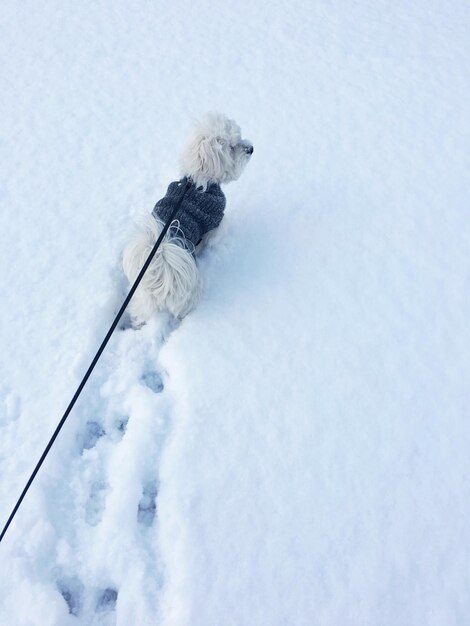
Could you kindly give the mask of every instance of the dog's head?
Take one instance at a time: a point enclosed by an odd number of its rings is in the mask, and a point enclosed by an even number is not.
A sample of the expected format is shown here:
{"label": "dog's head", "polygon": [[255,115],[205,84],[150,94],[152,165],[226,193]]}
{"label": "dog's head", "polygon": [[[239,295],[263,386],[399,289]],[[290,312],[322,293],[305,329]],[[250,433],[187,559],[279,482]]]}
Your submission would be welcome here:
{"label": "dog's head", "polygon": [[241,138],[241,132],[239,126],[233,121],[220,114],[209,113],[196,124],[183,152],[181,159],[182,174],[192,179],[197,187],[202,186],[205,190],[209,183],[226,183],[238,179],[253,151],[253,147],[250,142]]}

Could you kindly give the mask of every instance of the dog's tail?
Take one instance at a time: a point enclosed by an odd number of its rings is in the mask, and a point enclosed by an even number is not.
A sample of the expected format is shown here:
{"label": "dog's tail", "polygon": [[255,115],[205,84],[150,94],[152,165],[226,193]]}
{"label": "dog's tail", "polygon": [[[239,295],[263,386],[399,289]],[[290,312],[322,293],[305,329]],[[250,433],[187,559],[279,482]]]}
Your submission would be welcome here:
{"label": "dog's tail", "polygon": [[[196,263],[183,236],[175,235],[173,226],[165,236],[130,303],[129,308],[133,321],[138,324],[146,322],[155,310],[167,310],[176,317],[182,318],[196,305],[200,295],[201,283]],[[123,252],[123,269],[130,283],[133,283],[149,255],[163,228],[163,224],[149,214],[142,217],[137,223],[136,231]]]}

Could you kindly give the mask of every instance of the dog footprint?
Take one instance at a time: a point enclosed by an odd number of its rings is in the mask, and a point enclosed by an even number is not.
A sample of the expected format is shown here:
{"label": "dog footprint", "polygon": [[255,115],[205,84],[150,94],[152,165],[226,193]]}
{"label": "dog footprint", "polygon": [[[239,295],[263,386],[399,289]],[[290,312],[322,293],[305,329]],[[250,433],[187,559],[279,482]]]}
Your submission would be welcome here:
{"label": "dog footprint", "polygon": [[96,526],[101,521],[105,505],[106,495],[108,486],[106,482],[102,481],[96,481],[92,483],[88,500],[85,506],[85,521],[92,526]]}
{"label": "dog footprint", "polygon": [[115,588],[111,587],[107,587],[100,593],[97,600],[95,609],[97,613],[104,613],[110,612],[115,610],[118,596],[118,592]]}
{"label": "dog footprint", "polygon": [[131,320],[130,314],[126,311],[121,318],[118,324],[118,329],[122,331],[133,329],[132,318]]}
{"label": "dog footprint", "polygon": [[87,421],[84,428],[83,432],[78,435],[78,441],[81,454],[85,450],[93,448],[96,444],[99,439],[105,434],[105,430],[98,422],[94,421]]}
{"label": "dog footprint", "polygon": [[84,587],[80,580],[76,577],[66,577],[57,581],[57,586],[59,591],[67,604],[70,615],[78,616],[83,605],[83,599]]}
{"label": "dog footprint", "polygon": [[144,484],[143,489],[143,494],[138,506],[137,517],[138,522],[146,527],[150,527],[154,520],[156,513],[156,498],[158,492],[156,480],[151,480]]}
{"label": "dog footprint", "polygon": [[145,385],[155,393],[160,393],[164,390],[164,386],[161,375],[157,372],[152,370],[147,370],[149,371],[144,372],[141,379]]}
{"label": "dog footprint", "polygon": [[129,418],[128,416],[123,416],[125,417],[120,417],[115,420],[115,427],[117,431],[122,434],[123,436],[126,431]]}

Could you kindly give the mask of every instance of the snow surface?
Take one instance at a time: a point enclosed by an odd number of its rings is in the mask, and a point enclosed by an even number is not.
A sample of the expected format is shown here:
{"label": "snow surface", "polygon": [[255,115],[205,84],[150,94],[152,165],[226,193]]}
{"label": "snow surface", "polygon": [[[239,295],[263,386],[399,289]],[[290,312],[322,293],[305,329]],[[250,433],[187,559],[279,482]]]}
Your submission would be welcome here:
{"label": "snow surface", "polygon": [[192,119],[212,109],[235,117],[256,149],[243,178],[226,188],[228,210],[220,235],[199,261],[206,285],[202,304],[178,326],[160,317],[139,331],[119,331],[111,342],[0,546],[0,624],[11,626],[128,625],[203,626],[464,625],[470,618],[470,387],[469,52],[470,5],[462,0],[236,2],[62,1],[3,0],[0,15],[0,244],[2,305],[0,331],[0,515],[5,521],[124,296],[120,254],[136,212],[151,209],[177,174],[177,155]]}

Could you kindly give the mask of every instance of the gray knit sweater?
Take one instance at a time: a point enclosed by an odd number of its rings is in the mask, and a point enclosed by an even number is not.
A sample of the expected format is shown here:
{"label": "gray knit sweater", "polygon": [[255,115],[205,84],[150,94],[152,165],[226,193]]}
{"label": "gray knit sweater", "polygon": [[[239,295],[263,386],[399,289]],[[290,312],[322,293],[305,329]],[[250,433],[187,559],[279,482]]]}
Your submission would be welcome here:
{"label": "gray knit sweater", "polygon": [[[176,215],[175,219],[179,224],[179,230],[172,227],[173,232],[179,234],[183,233],[186,240],[196,246],[207,232],[217,227],[222,220],[226,203],[225,196],[218,184],[209,184],[205,192],[192,183],[188,189],[181,206]],[[155,206],[152,213],[155,218],[165,223],[169,218],[183,191],[183,188],[187,181],[186,177],[181,180],[170,183],[166,194]]]}

